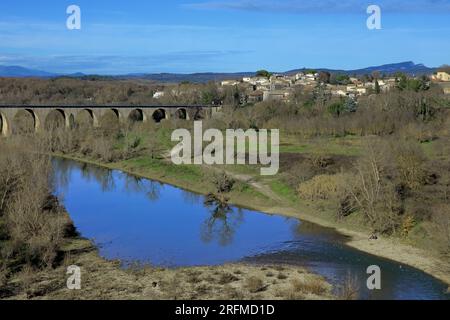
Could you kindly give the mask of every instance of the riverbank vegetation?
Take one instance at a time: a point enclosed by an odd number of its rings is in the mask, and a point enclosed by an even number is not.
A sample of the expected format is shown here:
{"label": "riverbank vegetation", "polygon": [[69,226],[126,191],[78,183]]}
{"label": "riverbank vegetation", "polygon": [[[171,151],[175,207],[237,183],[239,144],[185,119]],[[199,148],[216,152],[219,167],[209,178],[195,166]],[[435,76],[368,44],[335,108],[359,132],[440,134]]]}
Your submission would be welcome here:
{"label": "riverbank vegetation", "polygon": [[69,217],[51,192],[51,164],[47,155],[37,152],[35,146],[28,145],[23,141],[13,144],[1,143],[0,166],[0,289],[0,297],[10,290],[8,284],[12,273],[35,269],[51,268],[59,263],[61,250],[65,237],[73,236],[75,232]]}

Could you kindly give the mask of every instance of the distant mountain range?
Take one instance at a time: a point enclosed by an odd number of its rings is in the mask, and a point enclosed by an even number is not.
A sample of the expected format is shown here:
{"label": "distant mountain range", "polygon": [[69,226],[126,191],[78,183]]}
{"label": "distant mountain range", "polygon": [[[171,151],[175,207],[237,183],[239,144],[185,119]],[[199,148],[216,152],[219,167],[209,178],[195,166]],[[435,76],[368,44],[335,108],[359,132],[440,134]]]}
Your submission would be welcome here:
{"label": "distant mountain range", "polygon": [[51,78],[64,76],[75,77],[81,77],[86,75],[82,73],[66,74],[62,74],[52,73],[44,71],[32,69],[27,68],[19,66],[4,66],[0,65],[0,77],[5,77],[28,78]]}
{"label": "distant mountain range", "polygon": [[[253,76],[256,72],[222,73],[197,73],[189,74],[161,73],[157,74],[153,73],[140,73],[111,76],[93,75],[87,75],[82,73],[66,74],[59,74],[25,68],[20,66],[0,66],[0,77],[12,77],[23,78],[27,77],[44,78],[67,77],[81,78],[102,77],[109,79],[142,79],[151,80],[159,82],[173,82],[177,83],[187,81],[197,83],[202,83],[210,81],[219,81],[227,79],[239,79],[243,77]],[[359,75],[370,74],[375,71],[388,75],[398,72],[402,72],[411,75],[417,75],[430,74],[436,71],[437,68],[430,68],[422,64],[416,64],[413,62],[409,61],[399,63],[389,64],[378,66],[373,66],[361,69],[351,70],[341,70],[318,68],[307,68],[291,70],[286,72],[277,72],[288,75],[312,69],[319,71],[327,71],[331,73],[337,73],[351,75]]]}
{"label": "distant mountain range", "polygon": [[[314,70],[323,71],[327,71],[331,73],[339,73],[351,75],[359,75],[370,74],[373,72],[377,71],[382,74],[390,75],[398,72],[402,72],[406,74],[417,76],[417,75],[430,74],[435,72],[439,68],[430,68],[422,64],[416,64],[411,61],[407,61],[409,62],[404,62],[391,64],[387,64],[379,66],[373,66],[365,68],[352,70],[343,70],[327,69],[319,68]],[[299,69],[297,70],[292,70],[287,72],[288,74],[297,73],[307,69]]]}
{"label": "distant mountain range", "polygon": [[30,69],[18,66],[0,66],[0,76],[3,77],[52,77],[56,75],[54,74],[43,71]]}
{"label": "distant mountain range", "polygon": [[117,76],[114,78],[125,79],[142,79],[151,80],[159,82],[173,82],[178,83],[186,81],[196,83],[204,83],[210,81],[220,81],[228,79],[242,79],[243,77],[254,76],[256,72],[242,72],[238,73],[204,73],[182,74],[167,73],[153,74],[132,74]]}

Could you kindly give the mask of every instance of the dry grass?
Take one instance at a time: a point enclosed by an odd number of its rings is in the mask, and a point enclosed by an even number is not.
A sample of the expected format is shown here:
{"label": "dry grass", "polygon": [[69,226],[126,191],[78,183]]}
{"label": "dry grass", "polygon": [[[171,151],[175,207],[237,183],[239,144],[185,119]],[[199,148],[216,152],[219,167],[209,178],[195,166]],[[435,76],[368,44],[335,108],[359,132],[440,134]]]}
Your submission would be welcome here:
{"label": "dry grass", "polygon": [[288,278],[289,277],[285,274],[280,272],[277,277],[277,279],[282,280],[284,280]]}
{"label": "dry grass", "polygon": [[8,274],[8,270],[7,270],[5,265],[2,262],[0,265],[0,288],[4,287],[7,283]]}
{"label": "dry grass", "polygon": [[222,285],[223,285],[238,281],[240,280],[239,278],[230,273],[224,273],[220,275],[218,283]]}
{"label": "dry grass", "polygon": [[264,282],[261,278],[253,276],[254,277],[247,278],[245,287],[247,288],[250,293],[255,293],[260,292],[265,290],[265,287]]}
{"label": "dry grass", "polygon": [[293,289],[295,292],[299,292],[307,294],[313,294],[319,296],[324,294],[327,290],[327,288],[323,280],[319,278],[315,277],[307,277],[302,280],[296,279],[292,280],[292,285]]}
{"label": "dry grass", "polygon": [[358,284],[359,282],[357,277],[350,274],[347,274],[347,275],[342,285],[338,288],[337,297],[340,300],[357,300],[359,296],[359,286]]}
{"label": "dry grass", "polygon": [[[266,272],[271,272],[275,274],[276,270],[270,266],[266,266],[267,270],[261,270],[261,267],[241,264],[210,267],[200,267],[169,269],[163,268],[147,267],[142,271],[120,269],[120,263],[101,259],[88,240],[73,240],[68,247],[72,252],[69,262],[81,268],[82,290],[69,291],[65,286],[66,276],[66,267],[62,265],[54,269],[48,269],[28,271],[16,275],[7,281],[15,286],[15,292],[6,297],[10,299],[137,299],[150,300],[169,299],[173,300],[212,299],[236,300],[241,299],[292,299],[288,292],[291,287],[290,280],[278,280],[274,283],[264,280]],[[285,267],[283,271],[291,277],[299,276],[299,267]],[[328,290],[320,296],[310,295],[304,298],[313,299],[328,299],[333,298]],[[233,272],[239,270],[238,276]]]}

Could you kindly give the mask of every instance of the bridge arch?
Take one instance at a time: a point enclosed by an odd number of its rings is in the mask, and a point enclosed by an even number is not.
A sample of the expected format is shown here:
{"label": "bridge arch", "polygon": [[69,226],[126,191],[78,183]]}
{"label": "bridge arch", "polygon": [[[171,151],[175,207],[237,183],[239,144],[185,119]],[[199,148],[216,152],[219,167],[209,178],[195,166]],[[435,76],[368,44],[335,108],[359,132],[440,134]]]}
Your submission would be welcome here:
{"label": "bridge arch", "polygon": [[153,120],[157,123],[160,123],[162,120],[167,119],[167,114],[165,110],[160,108],[160,109],[155,110],[152,115]]}
{"label": "bridge arch", "polygon": [[189,115],[186,108],[178,108],[175,113],[175,117],[178,119],[185,120],[189,120]]}
{"label": "bridge arch", "polygon": [[117,127],[122,119],[122,116],[118,108],[112,108],[110,109],[106,109],[101,116],[100,121],[100,126],[106,129],[109,129],[113,127]]}
{"label": "bridge arch", "polygon": [[135,109],[131,111],[128,116],[128,120],[133,123],[138,122],[145,122],[147,121],[147,117],[143,110],[141,109]]}
{"label": "bridge arch", "polygon": [[13,120],[14,124],[12,127],[14,133],[23,133],[27,134],[34,133],[38,131],[40,127],[40,121],[37,115],[33,109],[22,109],[17,111],[15,115]]}
{"label": "bridge arch", "polygon": [[110,109],[116,116],[118,120],[121,120],[122,116],[119,110],[120,109],[115,108],[111,108],[113,109]]}
{"label": "bridge arch", "polygon": [[206,111],[202,108],[198,107],[192,110],[191,111],[191,116],[190,114],[189,118],[194,120],[195,121],[204,119],[206,117],[205,112]]}
{"label": "bridge arch", "polygon": [[5,136],[9,135],[10,126],[9,125],[8,120],[4,114],[0,112],[0,136]]}
{"label": "bridge arch", "polygon": [[76,119],[75,119],[78,126],[86,126],[97,127],[98,125],[98,121],[97,117],[92,109],[86,108],[81,110],[77,112]]}
{"label": "bridge arch", "polygon": [[47,115],[45,119],[44,124],[45,129],[49,131],[57,129],[65,128],[69,127],[69,119],[66,113],[63,109],[55,109],[50,111]]}

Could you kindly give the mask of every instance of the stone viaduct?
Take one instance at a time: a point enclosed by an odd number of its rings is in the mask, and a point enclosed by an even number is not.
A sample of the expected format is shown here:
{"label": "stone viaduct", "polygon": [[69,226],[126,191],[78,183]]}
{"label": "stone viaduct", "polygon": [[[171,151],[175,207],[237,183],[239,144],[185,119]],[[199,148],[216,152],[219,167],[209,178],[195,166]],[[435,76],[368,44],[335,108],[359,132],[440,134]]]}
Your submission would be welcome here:
{"label": "stone viaduct", "polygon": [[199,106],[195,105],[173,106],[80,106],[73,105],[69,106],[59,106],[41,105],[37,106],[27,105],[0,105],[0,131],[2,136],[7,136],[15,133],[17,128],[16,124],[23,118],[28,118],[31,127],[30,131],[38,132],[45,129],[51,121],[60,121],[65,128],[73,128],[81,118],[90,122],[93,127],[97,127],[101,126],[102,118],[107,116],[121,123],[128,121],[143,121],[141,122],[153,121],[157,123],[171,118],[189,120],[195,120],[212,117],[214,113],[218,112],[221,107],[213,106]]}

